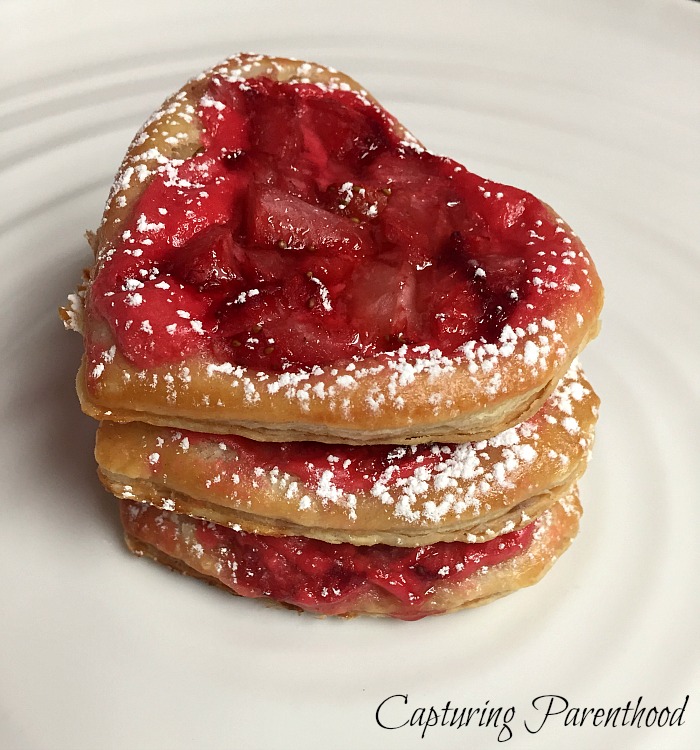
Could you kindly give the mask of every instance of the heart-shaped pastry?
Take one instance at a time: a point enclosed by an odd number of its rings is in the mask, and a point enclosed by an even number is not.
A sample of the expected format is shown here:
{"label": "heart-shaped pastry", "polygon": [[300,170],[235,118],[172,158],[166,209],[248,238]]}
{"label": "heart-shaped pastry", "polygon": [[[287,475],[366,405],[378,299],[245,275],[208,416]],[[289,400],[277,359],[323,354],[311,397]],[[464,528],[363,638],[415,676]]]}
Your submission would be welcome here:
{"label": "heart-shaped pastry", "polygon": [[485,603],[540,579],[575,536],[581,511],[576,487],[588,461],[599,401],[574,359],[597,331],[603,288],[584,246],[552,209],[528,193],[478,177],[453,160],[432,154],[355,82],[332,69],[291,60],[243,54],[205,73],[170,98],[135,137],[119,170],[99,229],[91,238],[96,261],[62,316],[86,341],[77,387],[84,411],[102,421],[95,446],[101,481],[120,501],[125,537],[130,550],[246,597],[262,597],[323,615],[377,614],[411,620]]}
{"label": "heart-shaped pastry", "polygon": [[63,316],[85,335],[85,354],[77,384],[84,410],[96,418],[147,423],[273,441],[306,440],[354,444],[473,440],[494,435],[532,415],[544,402],[580,350],[597,333],[603,288],[581,241],[551,208],[526,192],[478,177],[451,159],[432,154],[351,79],[323,66],[258,56],[238,56],[187,84],[153,115],[133,141],[116,178],[101,225],[93,239],[96,260],[81,295]]}

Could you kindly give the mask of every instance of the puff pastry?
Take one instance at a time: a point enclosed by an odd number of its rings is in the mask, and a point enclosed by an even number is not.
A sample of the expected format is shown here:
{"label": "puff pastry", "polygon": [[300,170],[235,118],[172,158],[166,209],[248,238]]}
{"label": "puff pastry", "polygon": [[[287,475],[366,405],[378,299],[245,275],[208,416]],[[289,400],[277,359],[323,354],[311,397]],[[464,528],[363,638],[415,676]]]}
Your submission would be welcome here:
{"label": "puff pastry", "polygon": [[578,366],[573,366],[538,413],[525,422],[485,441],[457,445],[385,446],[360,447],[306,443],[266,444],[235,437],[189,433],[137,423],[103,423],[97,434],[96,454],[101,482],[117,497],[149,503],[158,507],[257,534],[280,536],[303,536],[332,543],[375,544],[409,547],[448,541],[483,542],[526,525],[570,492],[584,471],[592,445],[599,400]]}
{"label": "puff pastry", "polygon": [[478,177],[450,159],[434,156],[354,81],[330,68],[286,59],[241,54],[188,83],[152,116],[131,144],[115,180],[100,227],[92,239],[96,259],[85,285],[62,313],[67,324],[83,331],[86,349],[77,384],[83,409],[95,418],[121,422],[135,421],[209,433],[236,434],[262,441],[313,441],[348,444],[458,442],[488,438],[526,419],[540,408],[582,348],[597,332],[603,290],[588,253],[576,235],[552,209],[528,193]]}
{"label": "puff pastry", "polygon": [[481,605],[538,581],[566,549],[577,532],[581,509],[575,488],[524,529],[483,544],[443,543],[409,550],[381,546],[364,548],[315,542],[291,537],[281,548],[273,537],[257,537],[147,505],[123,500],[121,509],[127,545],[135,554],[147,556],[175,570],[211,582],[235,594],[261,599],[324,615],[381,615],[410,620]]}

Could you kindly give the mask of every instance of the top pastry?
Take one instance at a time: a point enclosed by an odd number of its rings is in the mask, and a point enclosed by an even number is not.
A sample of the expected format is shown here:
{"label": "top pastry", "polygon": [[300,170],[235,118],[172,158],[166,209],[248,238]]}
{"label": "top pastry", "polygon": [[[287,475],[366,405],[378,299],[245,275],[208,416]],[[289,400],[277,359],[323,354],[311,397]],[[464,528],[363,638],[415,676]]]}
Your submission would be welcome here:
{"label": "top pastry", "polygon": [[261,440],[378,443],[460,442],[488,437],[527,418],[540,407],[577,354],[597,332],[603,288],[582,242],[551,208],[527,192],[478,177],[451,159],[430,153],[358,84],[332,69],[292,60],[245,55],[233,58],[188,83],[149,119],[132,143],[118,173],[93,243],[95,261],[84,289],[64,317],[85,335],[85,354],[77,384],[84,410],[97,418],[168,425],[200,431],[239,434]]}

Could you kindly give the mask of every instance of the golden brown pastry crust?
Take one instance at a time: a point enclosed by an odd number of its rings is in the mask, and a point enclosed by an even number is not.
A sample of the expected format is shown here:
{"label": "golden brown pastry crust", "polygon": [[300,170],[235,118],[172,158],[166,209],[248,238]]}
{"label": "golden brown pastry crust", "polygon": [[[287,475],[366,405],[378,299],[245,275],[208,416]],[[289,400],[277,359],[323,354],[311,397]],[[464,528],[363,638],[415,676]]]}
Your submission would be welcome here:
{"label": "golden brown pastry crust", "polygon": [[[494,347],[478,344],[468,356],[448,359],[434,352],[419,355],[406,349],[350,364],[280,375],[229,365],[215,365],[200,357],[143,371],[123,359],[109,328],[92,306],[88,284],[84,334],[102,355],[98,363],[84,361],[77,379],[82,408],[94,418],[123,422],[135,420],[221,434],[239,434],[266,441],[314,440],[319,442],[360,444],[383,443],[460,442],[488,437],[527,418],[539,408],[579,352],[597,332],[603,290],[582,242],[571,232],[571,254],[585,259],[589,282],[563,305],[532,324],[536,327]],[[199,148],[199,126],[195,108],[212,74],[246,77],[266,76],[278,80],[323,82],[330,87],[344,85],[371,100],[370,96],[350,78],[322,66],[280,58],[240,55],[225,62],[185,85],[147,122],[132,143],[118,173],[100,227],[95,236],[96,260],[92,278],[112,250],[141,193],[163,160],[188,158]],[[396,132],[404,139],[417,142],[403,126],[393,120]],[[560,219],[561,231],[570,231]]]}
{"label": "golden brown pastry crust", "polygon": [[[575,488],[568,495],[556,503],[539,517],[532,542],[526,550],[510,559],[479,571],[466,579],[458,582],[442,581],[436,583],[432,594],[411,612],[413,616],[443,614],[466,608],[480,606],[517,590],[537,583],[566,549],[578,532],[579,521],[582,511]],[[175,519],[184,533],[178,533],[177,556],[171,555],[127,532],[124,538],[130,550],[140,556],[144,555],[179,572],[204,580],[235,594],[220,578],[217,569],[217,559],[202,555],[186,542],[187,517],[163,512],[170,519]],[[385,591],[372,587],[357,598],[342,616],[371,615],[380,616],[405,615],[407,609]],[[297,609],[291,605],[282,604],[287,608]]]}
{"label": "golden brown pastry crust", "polygon": [[599,400],[579,368],[571,368],[540,412],[521,425],[482,443],[461,445],[436,466],[416,465],[416,472],[403,481],[379,480],[363,491],[336,487],[331,469],[344,463],[343,446],[328,449],[335,459],[323,481],[302,478],[287,471],[282,453],[277,465],[266,460],[259,465],[213,437],[184,436],[175,430],[134,423],[123,425],[104,422],[98,432],[96,450],[100,479],[108,490],[119,497],[150,503],[159,507],[250,532],[273,535],[305,536],[335,543],[384,544],[412,547],[440,541],[484,541],[524,525],[569,493],[585,469],[591,447]]}

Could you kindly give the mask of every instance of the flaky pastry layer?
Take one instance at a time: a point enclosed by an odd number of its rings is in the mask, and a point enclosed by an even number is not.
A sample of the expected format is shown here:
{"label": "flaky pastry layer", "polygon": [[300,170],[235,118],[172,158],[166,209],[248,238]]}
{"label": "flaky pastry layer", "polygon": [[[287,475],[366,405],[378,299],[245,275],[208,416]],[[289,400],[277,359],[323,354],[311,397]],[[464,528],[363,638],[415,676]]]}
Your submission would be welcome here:
{"label": "flaky pastry layer", "polygon": [[[407,619],[416,619],[428,615],[443,614],[465,608],[480,606],[510,593],[538,582],[570,544],[578,532],[579,520],[582,512],[576,488],[570,493],[544,512],[536,522],[537,526],[531,543],[527,549],[509,560],[478,571],[462,581],[437,581],[429,598],[409,608],[384,590],[374,586],[332,611],[321,609],[316,614],[332,614],[347,617],[359,615],[392,616]],[[213,554],[204,554],[191,533],[187,516],[162,511],[161,524],[168,539],[160,545],[156,540],[140,538],[138,524],[131,519],[128,512],[128,502],[122,504],[122,517],[125,527],[125,540],[130,550],[139,556],[144,555],[181,573],[199,578],[237,595],[235,586],[225,571],[230,570],[230,562]]]}
{"label": "flaky pastry layer", "polygon": [[483,541],[525,525],[568,493],[584,472],[592,445],[599,400],[579,367],[572,367],[539,412],[525,422],[486,441],[452,446],[359,449],[340,445],[326,448],[301,443],[276,449],[245,440],[193,434],[139,423],[102,423],[97,436],[96,454],[101,481],[112,494],[254,533],[309,537],[335,543],[382,544],[411,547],[442,541]]}

